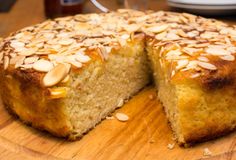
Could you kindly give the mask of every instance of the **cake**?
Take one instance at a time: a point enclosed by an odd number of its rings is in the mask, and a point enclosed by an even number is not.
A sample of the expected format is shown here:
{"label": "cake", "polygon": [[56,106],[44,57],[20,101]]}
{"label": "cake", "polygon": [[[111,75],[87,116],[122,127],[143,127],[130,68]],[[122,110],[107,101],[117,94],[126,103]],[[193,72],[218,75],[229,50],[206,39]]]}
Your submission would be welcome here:
{"label": "cake", "polygon": [[86,133],[102,120],[151,81],[150,74],[153,73],[153,78],[155,82],[159,99],[162,103],[168,119],[179,144],[186,145],[210,139],[226,133],[235,129],[236,121],[236,109],[234,97],[236,93],[235,88],[235,55],[236,31],[235,27],[213,19],[208,19],[185,13],[165,12],[161,11],[157,12],[150,11],[144,12],[122,9],[116,12],[79,15],[48,20],[42,23],[19,30],[3,40],[0,46],[0,82],[0,90],[3,102],[7,109],[16,114],[23,121],[37,128],[48,131],[56,136],[65,137],[74,140]]}
{"label": "cake", "polygon": [[174,24],[173,21],[165,21],[166,29],[154,35],[147,35],[147,43],[146,48],[150,59],[156,86],[158,91],[158,96],[164,107],[168,119],[175,134],[177,140],[180,145],[188,146],[194,143],[214,138],[232,131],[236,125],[236,93],[235,89],[236,85],[236,64],[235,60],[236,46],[236,31],[234,26],[230,27],[223,23],[212,19],[208,19],[188,14],[179,15],[174,13],[169,13],[169,17],[176,20]]}

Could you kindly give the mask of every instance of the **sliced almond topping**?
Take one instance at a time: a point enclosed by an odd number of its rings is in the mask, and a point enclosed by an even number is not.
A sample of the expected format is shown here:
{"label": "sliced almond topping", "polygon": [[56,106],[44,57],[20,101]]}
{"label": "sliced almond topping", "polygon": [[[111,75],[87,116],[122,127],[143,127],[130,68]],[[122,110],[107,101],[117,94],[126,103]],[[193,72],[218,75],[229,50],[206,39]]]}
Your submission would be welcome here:
{"label": "sliced almond topping", "polygon": [[112,47],[106,46],[105,48],[107,53],[110,53],[112,51]]}
{"label": "sliced almond topping", "polygon": [[37,50],[37,48],[27,48],[29,49],[24,49],[17,53],[20,55],[25,56],[29,56],[35,54]]}
{"label": "sliced almond topping", "polygon": [[199,44],[189,44],[188,47],[194,47],[198,49],[199,48],[201,48],[209,46],[209,43],[201,43]]}
{"label": "sliced almond topping", "polygon": [[56,88],[49,88],[50,96],[51,99],[65,98],[67,94],[67,90],[66,87],[60,87]]}
{"label": "sliced almond topping", "polygon": [[178,60],[177,63],[176,69],[178,70],[183,68],[188,65],[189,61],[190,60],[184,59],[182,60]]}
{"label": "sliced almond topping", "polygon": [[202,50],[200,48],[200,50],[195,48],[185,47],[184,47],[182,51],[186,53],[191,56],[195,56],[197,53],[198,52]]}
{"label": "sliced almond topping", "polygon": [[81,68],[82,67],[82,63],[81,63],[77,61],[68,61],[69,63],[78,68]]}
{"label": "sliced almond topping", "polygon": [[29,57],[25,59],[24,58],[24,63],[27,64],[35,63],[39,58],[40,57],[34,56],[33,57]]}
{"label": "sliced almond topping", "polygon": [[187,20],[184,16],[180,15],[180,17],[179,17],[182,22],[187,24],[188,22],[188,18]]}
{"label": "sliced almond topping", "polygon": [[57,42],[60,44],[63,45],[68,45],[74,42],[74,39],[63,39]]}
{"label": "sliced almond topping", "polygon": [[23,64],[25,57],[26,56],[14,56],[16,57],[12,57],[10,60],[10,64],[16,64],[18,61],[19,64]]}
{"label": "sliced almond topping", "polygon": [[225,49],[231,53],[235,53],[236,51],[236,47],[228,47]]}
{"label": "sliced almond topping", "polygon": [[39,60],[33,64],[33,69],[40,72],[48,72],[53,68],[53,64],[49,61],[47,60],[41,59]]}
{"label": "sliced almond topping", "polygon": [[16,34],[15,37],[17,39],[19,39],[23,37],[24,35],[25,34],[21,32],[21,33]]}
{"label": "sliced almond topping", "polygon": [[182,37],[188,37],[188,36],[183,30],[179,29],[178,28],[177,33],[178,35]]}
{"label": "sliced almond topping", "polygon": [[209,32],[207,31],[203,33],[199,36],[204,39],[210,39],[215,37],[219,35],[219,33],[215,32]]}
{"label": "sliced almond topping", "polygon": [[91,59],[89,56],[79,53],[77,53],[75,59],[80,62],[83,63],[89,62]]}
{"label": "sliced almond topping", "polygon": [[70,76],[68,74],[61,82],[61,83],[65,83],[69,82],[70,78]]}
{"label": "sliced almond topping", "polygon": [[179,50],[173,50],[169,51],[166,55],[166,59],[176,59],[183,53]]}
{"label": "sliced almond topping", "polygon": [[232,45],[232,44],[229,38],[227,37],[225,37],[225,41],[227,45]]}
{"label": "sliced almond topping", "polygon": [[167,34],[167,32],[163,32],[158,34],[154,37],[158,40],[161,40],[165,38]]}
{"label": "sliced almond topping", "polygon": [[186,68],[185,68],[180,71],[185,71],[191,69],[196,69],[198,64],[198,61],[194,60],[190,61],[189,60],[188,66],[187,64]]}
{"label": "sliced almond topping", "polygon": [[126,40],[130,38],[130,35],[128,34],[123,34],[122,36],[121,34],[121,38]]}
{"label": "sliced almond topping", "polygon": [[56,36],[60,38],[65,38],[69,37],[69,34],[65,32],[63,32],[56,35]]}
{"label": "sliced almond topping", "polygon": [[209,62],[209,59],[206,57],[201,56],[196,59],[200,60],[198,61]]}
{"label": "sliced almond topping", "polygon": [[228,61],[234,61],[235,60],[235,56],[231,55],[227,55],[223,56],[220,56],[221,59]]}
{"label": "sliced almond topping", "polygon": [[21,48],[25,46],[25,43],[14,40],[15,41],[11,41],[10,46],[14,48]]}
{"label": "sliced almond topping", "polygon": [[10,59],[9,58],[8,56],[4,56],[4,70],[6,70],[8,68]]}
{"label": "sliced almond topping", "polygon": [[202,62],[198,61],[198,65],[203,68],[206,69],[213,70],[217,70],[217,67],[214,65],[210,63],[204,62]]}
{"label": "sliced almond topping", "polygon": [[105,47],[104,46],[100,46],[99,49],[100,52],[102,57],[106,60],[108,59],[108,53]]}
{"label": "sliced almond topping", "polygon": [[166,36],[167,39],[170,40],[177,40],[181,38],[176,34],[171,32],[170,34],[169,32]]}
{"label": "sliced almond topping", "polygon": [[129,118],[126,114],[122,113],[116,113],[116,115],[115,115],[118,120],[124,122],[129,120]]}
{"label": "sliced almond topping", "polygon": [[188,31],[187,36],[191,38],[195,37],[199,35],[199,32],[197,31],[191,31],[193,32],[189,32]]}
{"label": "sliced almond topping", "polygon": [[140,25],[134,24],[129,24],[131,25],[126,25],[125,24],[124,29],[130,33],[133,32],[138,31],[140,29]]}
{"label": "sliced almond topping", "polygon": [[31,69],[33,66],[33,64],[23,64],[19,66],[20,68],[24,70],[29,69]]}
{"label": "sliced almond topping", "polygon": [[174,77],[174,76],[176,73],[175,69],[174,71],[173,69],[171,72],[171,78]]}
{"label": "sliced almond topping", "polygon": [[37,43],[35,46],[38,48],[41,48],[45,45],[44,44],[42,41],[41,43]]}
{"label": "sliced almond topping", "polygon": [[219,47],[214,47],[216,48],[208,48],[207,47],[206,52],[212,55],[219,56],[228,55],[231,53],[229,52],[228,51],[224,49]]}
{"label": "sliced almond topping", "polygon": [[3,56],[3,52],[0,52],[0,64],[2,62]]}
{"label": "sliced almond topping", "polygon": [[163,25],[158,25],[153,27],[147,28],[147,31],[155,33],[159,33],[165,31],[168,27],[169,26],[165,24]]}
{"label": "sliced almond topping", "polygon": [[196,78],[200,76],[202,74],[198,73],[196,73],[192,75],[191,74],[190,78]]}
{"label": "sliced almond topping", "polygon": [[55,35],[54,33],[44,33],[43,36],[48,39],[52,39]]}
{"label": "sliced almond topping", "polygon": [[59,63],[61,64],[59,64],[56,66],[45,75],[42,81],[42,82],[45,87],[49,87],[53,86],[57,84],[67,76],[67,72],[68,70],[65,64]]}
{"label": "sliced almond topping", "polygon": [[[24,62],[25,58],[25,56],[19,56],[19,59],[13,64],[15,64],[15,68],[17,68],[21,66]],[[12,62],[12,59],[11,60]]]}

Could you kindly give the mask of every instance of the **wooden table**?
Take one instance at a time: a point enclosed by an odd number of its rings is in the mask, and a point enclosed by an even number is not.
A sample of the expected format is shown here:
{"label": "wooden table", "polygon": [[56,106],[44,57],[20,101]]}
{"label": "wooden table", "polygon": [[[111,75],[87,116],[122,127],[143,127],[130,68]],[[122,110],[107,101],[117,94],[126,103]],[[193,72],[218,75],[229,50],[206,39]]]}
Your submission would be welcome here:
{"label": "wooden table", "polygon": [[[161,106],[160,102],[155,99],[150,98],[150,94],[155,97],[155,91],[152,87],[148,87],[136,96],[122,108],[116,111],[125,113],[130,116],[130,120],[124,123],[116,120],[105,120],[81,139],[76,142],[68,142],[62,139],[55,138],[46,133],[38,131],[30,127],[24,125],[15,118],[8,114],[0,103],[0,160],[4,159],[8,160],[15,159],[22,159],[26,160],[39,159],[49,159],[62,160],[69,159],[94,160],[113,159],[120,160],[124,159],[131,160],[182,160],[232,160],[236,159],[236,132],[215,140],[199,144],[191,148],[184,149],[176,145],[171,151],[166,145],[175,143],[172,137],[172,133],[170,129]],[[46,19],[44,15],[43,0],[18,0],[9,13],[0,13],[0,36],[6,37],[9,33],[26,26],[41,22]],[[170,10],[164,0],[149,0],[148,9],[159,10]],[[121,7],[115,1],[103,0],[102,3],[112,9],[116,9]],[[93,5],[87,3],[84,12],[99,12]],[[209,148],[213,155],[210,158],[203,155],[204,148]],[[219,17],[231,23],[236,23],[236,19],[233,17]]]}

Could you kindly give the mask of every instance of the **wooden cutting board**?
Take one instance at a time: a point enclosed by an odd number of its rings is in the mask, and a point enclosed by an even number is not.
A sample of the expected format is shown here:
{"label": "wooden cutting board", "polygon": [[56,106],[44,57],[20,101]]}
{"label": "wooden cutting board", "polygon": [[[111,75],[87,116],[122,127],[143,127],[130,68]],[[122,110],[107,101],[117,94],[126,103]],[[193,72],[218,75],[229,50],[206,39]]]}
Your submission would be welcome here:
{"label": "wooden cutting board", "polygon": [[[168,149],[167,145],[175,143],[172,137],[172,133],[165,116],[160,102],[155,99],[155,91],[152,87],[148,87],[130,100],[125,106],[115,111],[127,114],[131,118],[126,122],[121,122],[115,119],[109,120],[105,120],[98,125],[81,139],[75,142],[69,142],[63,139],[52,137],[50,134],[36,130],[23,124],[16,118],[8,114],[2,105],[0,105],[0,160],[4,159],[8,160],[15,159],[20,160],[45,159],[66,160],[70,159],[87,160],[170,160],[236,160],[236,133],[231,134],[209,142],[199,144],[191,148],[182,148],[177,145],[175,145],[173,149]],[[203,156],[204,148],[208,148],[212,152],[212,156]]]}

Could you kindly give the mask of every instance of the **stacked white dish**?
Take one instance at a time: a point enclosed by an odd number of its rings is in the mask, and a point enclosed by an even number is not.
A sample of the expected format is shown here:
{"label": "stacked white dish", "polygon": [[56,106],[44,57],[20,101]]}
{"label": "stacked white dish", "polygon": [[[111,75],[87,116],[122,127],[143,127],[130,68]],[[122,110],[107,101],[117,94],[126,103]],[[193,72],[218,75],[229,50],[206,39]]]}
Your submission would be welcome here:
{"label": "stacked white dish", "polygon": [[236,0],[168,0],[168,4],[172,7],[183,9],[193,13],[201,14],[206,15],[227,15],[231,14],[236,13]]}

